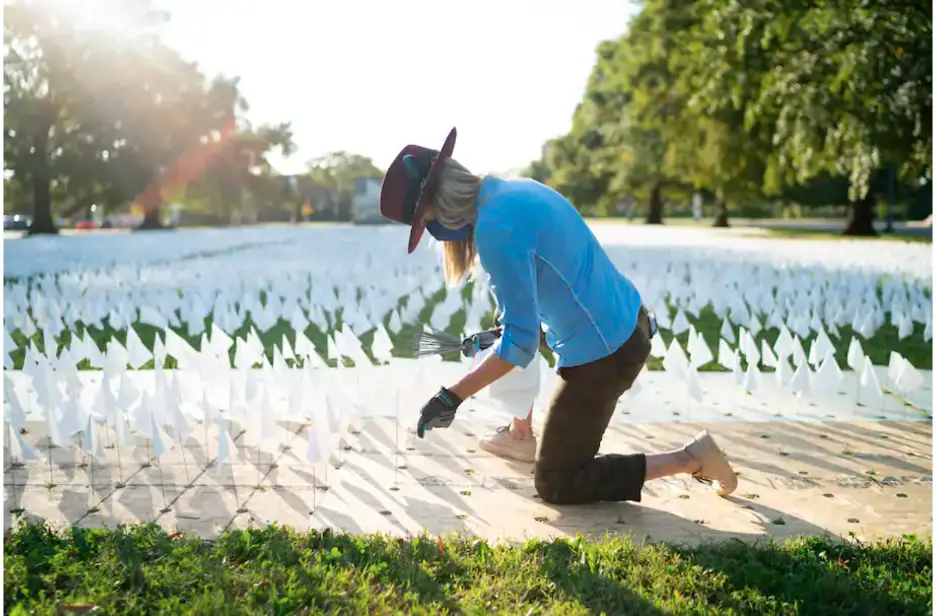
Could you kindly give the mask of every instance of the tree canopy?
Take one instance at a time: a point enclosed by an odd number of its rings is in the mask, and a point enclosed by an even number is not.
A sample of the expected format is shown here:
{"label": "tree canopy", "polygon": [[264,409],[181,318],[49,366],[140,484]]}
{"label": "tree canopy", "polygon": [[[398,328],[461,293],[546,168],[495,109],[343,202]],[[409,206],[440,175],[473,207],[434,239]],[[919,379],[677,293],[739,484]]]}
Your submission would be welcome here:
{"label": "tree canopy", "polygon": [[93,204],[107,213],[127,210],[134,204],[146,214],[145,226],[159,226],[159,206],[172,200],[212,222],[223,224],[252,217],[271,217],[295,210],[298,193],[280,177],[267,158],[272,151],[288,156],[296,150],[290,123],[255,126],[243,117],[249,108],[236,76],[208,75],[160,40],[161,29],[169,18],[149,0],[125,0],[119,4],[121,29],[76,22],[74,12],[51,12],[50,3],[33,0],[13,0],[4,5],[4,120],[5,211],[33,210],[32,232],[56,232],[55,217],[83,216]]}
{"label": "tree canopy", "polygon": [[[851,233],[872,233],[873,202],[883,183],[874,179],[891,170],[904,187],[932,181],[932,13],[930,3],[858,0],[807,2],[799,0],[646,0],[624,36],[598,46],[596,63],[569,133],[551,143],[550,155],[534,170],[581,208],[602,213],[624,196],[648,200],[648,222],[662,221],[663,195],[683,199],[696,190],[712,195],[720,210],[715,224],[727,224],[727,210],[742,201],[813,195],[852,203]],[[829,190],[833,184],[843,185],[846,190]]]}

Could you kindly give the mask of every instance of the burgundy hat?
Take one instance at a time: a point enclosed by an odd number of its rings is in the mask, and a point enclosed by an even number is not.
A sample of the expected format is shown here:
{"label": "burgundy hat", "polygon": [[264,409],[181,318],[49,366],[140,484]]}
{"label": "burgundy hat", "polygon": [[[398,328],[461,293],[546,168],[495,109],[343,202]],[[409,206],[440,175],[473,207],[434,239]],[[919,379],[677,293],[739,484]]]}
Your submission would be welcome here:
{"label": "burgundy hat", "polygon": [[454,148],[456,137],[456,129],[452,128],[441,149],[438,151],[415,145],[408,145],[403,148],[387,170],[382,183],[380,198],[380,213],[386,218],[392,221],[410,225],[411,229],[407,251],[411,253],[416,249],[425,228],[422,218],[426,207],[431,202],[437,186],[440,162],[450,157]]}

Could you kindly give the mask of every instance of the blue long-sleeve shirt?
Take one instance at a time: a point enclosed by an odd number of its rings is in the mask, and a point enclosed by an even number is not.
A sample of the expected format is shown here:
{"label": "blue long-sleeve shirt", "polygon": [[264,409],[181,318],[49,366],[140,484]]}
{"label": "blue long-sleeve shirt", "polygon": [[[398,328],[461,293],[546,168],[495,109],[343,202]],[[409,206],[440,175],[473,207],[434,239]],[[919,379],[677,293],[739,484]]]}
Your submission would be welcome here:
{"label": "blue long-sleeve shirt", "polygon": [[525,367],[532,361],[539,346],[541,323],[546,324],[546,343],[557,355],[559,367],[571,367],[588,363],[609,355],[626,342],[635,329],[641,298],[635,286],[617,270],[579,213],[565,197],[545,185],[527,179],[505,180],[487,176],[478,197],[478,212],[475,224],[475,240],[481,264],[489,279],[504,330],[493,351],[503,360],[517,366]]}

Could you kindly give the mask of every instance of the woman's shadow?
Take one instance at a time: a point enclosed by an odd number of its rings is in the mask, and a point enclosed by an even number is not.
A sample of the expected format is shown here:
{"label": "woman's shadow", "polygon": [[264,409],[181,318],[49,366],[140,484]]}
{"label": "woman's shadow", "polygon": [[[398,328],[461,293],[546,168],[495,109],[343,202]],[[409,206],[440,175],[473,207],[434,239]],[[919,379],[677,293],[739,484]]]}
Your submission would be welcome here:
{"label": "woman's shadow", "polygon": [[[695,592],[703,592],[707,586],[719,589],[716,597],[707,597],[724,609],[733,609],[738,613],[750,613],[751,605],[744,596],[753,592],[790,606],[843,605],[843,613],[907,613],[908,602],[858,578],[847,566],[834,567],[826,560],[838,549],[844,563],[859,547],[856,542],[832,535],[828,530],[764,505],[731,496],[724,500],[750,511],[754,526],[761,526],[761,532],[729,532],[706,527],[703,520],[691,520],[664,510],[628,503],[607,503],[577,506],[554,506],[558,517],[546,523],[564,535],[578,537],[567,541],[535,543],[542,554],[543,570],[554,585],[593,613],[669,614],[644,600],[634,588],[635,580],[659,577],[658,584],[678,584],[676,572],[690,570],[697,578]],[[597,541],[610,535],[627,535],[633,545],[653,544],[650,555],[629,549],[623,541],[611,548],[599,547]],[[784,549],[781,539],[812,538],[801,545]],[[705,576],[722,576],[718,582]],[[583,557],[583,550],[592,552]]]}

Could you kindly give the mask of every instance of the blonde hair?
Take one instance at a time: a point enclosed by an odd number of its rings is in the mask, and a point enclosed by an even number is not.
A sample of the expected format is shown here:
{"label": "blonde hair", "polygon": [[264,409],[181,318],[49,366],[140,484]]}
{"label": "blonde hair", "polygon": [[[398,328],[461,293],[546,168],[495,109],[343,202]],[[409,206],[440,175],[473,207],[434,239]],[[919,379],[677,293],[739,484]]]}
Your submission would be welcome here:
{"label": "blonde hair", "polygon": [[[435,218],[444,228],[455,229],[474,223],[476,216],[475,204],[481,185],[481,178],[453,159],[442,160],[438,183],[432,207]],[[467,275],[473,272],[477,264],[477,252],[473,235],[460,242],[442,242],[444,279],[446,284],[451,287],[459,286]]]}

